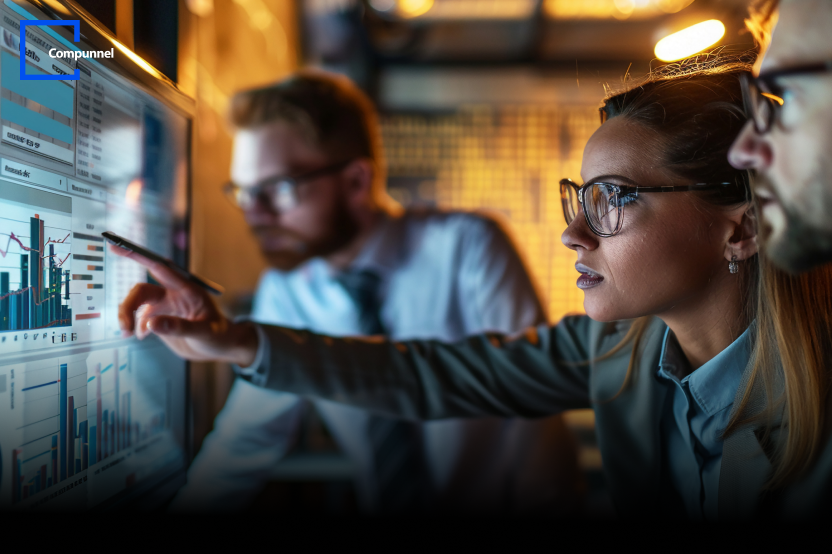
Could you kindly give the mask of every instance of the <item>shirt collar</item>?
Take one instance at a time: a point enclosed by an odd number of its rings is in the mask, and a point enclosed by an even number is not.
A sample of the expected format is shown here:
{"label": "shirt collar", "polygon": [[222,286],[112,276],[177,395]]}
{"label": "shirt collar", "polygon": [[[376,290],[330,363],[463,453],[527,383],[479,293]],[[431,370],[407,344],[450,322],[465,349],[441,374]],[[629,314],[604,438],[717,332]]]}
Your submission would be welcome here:
{"label": "shirt collar", "polygon": [[[743,373],[750,359],[753,340],[753,323],[733,342],[713,358],[681,380],[682,385],[686,383],[696,401],[708,415],[712,415],[731,406],[735,397]],[[665,334],[660,362],[660,371],[678,377],[684,367],[690,367],[672,331],[668,328]]]}
{"label": "shirt collar", "polygon": [[398,267],[403,251],[404,218],[383,213],[377,226],[359,253],[349,266],[350,270],[369,270],[373,272],[384,280],[387,275]]}

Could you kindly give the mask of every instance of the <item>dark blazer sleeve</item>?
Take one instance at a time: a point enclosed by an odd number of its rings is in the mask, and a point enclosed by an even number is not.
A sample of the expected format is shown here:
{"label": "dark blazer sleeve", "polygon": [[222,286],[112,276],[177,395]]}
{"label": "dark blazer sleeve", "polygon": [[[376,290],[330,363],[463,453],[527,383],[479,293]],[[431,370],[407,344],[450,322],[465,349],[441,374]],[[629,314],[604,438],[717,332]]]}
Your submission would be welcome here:
{"label": "dark blazer sleeve", "polygon": [[571,409],[590,407],[589,392],[589,360],[605,326],[584,316],[570,316],[553,327],[543,325],[513,336],[490,334],[474,336],[453,344],[436,341],[390,341],[380,337],[356,338],[335,338],[274,326],[263,326],[269,350],[254,382],[267,388],[331,400],[398,417],[417,420],[482,416],[540,417]]}

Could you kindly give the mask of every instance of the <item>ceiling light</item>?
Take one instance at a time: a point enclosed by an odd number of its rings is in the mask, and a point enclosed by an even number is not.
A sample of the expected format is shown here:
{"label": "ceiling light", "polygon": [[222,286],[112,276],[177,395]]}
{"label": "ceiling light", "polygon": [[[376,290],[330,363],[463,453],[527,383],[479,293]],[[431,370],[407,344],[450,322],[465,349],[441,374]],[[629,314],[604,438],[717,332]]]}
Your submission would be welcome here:
{"label": "ceiling light", "polygon": [[693,55],[717,43],[725,35],[725,26],[718,20],[708,20],[697,24],[670,35],[658,41],[654,50],[656,57],[663,61],[668,62],[676,61]]}
{"label": "ceiling light", "polygon": [[398,5],[398,9],[403,16],[408,18],[417,17],[424,14],[431,9],[434,3],[434,0],[399,0]]}

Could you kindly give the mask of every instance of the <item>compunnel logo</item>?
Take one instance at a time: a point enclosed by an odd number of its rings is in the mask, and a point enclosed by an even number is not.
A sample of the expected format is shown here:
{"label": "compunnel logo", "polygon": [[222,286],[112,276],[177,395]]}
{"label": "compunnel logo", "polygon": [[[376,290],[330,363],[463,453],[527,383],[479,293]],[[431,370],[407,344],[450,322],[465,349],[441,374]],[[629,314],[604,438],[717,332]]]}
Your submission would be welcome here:
{"label": "compunnel logo", "polygon": [[[73,74],[48,75],[44,74],[27,74],[25,62],[27,56],[37,58],[34,52],[26,48],[26,28],[30,26],[72,26],[74,30],[74,42],[80,42],[80,20],[20,20],[20,80],[80,80],[80,70],[76,68]],[[51,48],[47,54],[54,59],[71,58],[77,61],[80,58],[114,58],[114,49],[103,51],[65,51]]]}

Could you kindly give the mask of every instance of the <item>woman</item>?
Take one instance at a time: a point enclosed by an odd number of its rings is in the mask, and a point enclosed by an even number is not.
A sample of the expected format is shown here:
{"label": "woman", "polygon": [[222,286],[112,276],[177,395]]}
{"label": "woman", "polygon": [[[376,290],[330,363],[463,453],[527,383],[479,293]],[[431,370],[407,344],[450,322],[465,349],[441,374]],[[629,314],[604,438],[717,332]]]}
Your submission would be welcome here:
{"label": "woman", "polygon": [[[739,76],[749,70],[745,64],[733,63],[683,68],[674,75],[658,75],[604,101],[601,126],[585,147],[582,169],[583,186],[562,180],[561,193],[568,225],[562,242],[578,254],[579,287],[585,290],[586,316],[567,317],[552,328],[531,329],[520,337],[480,336],[452,345],[432,341],[388,342],[381,340],[339,339],[262,325],[258,363],[241,372],[262,386],[336,400],[402,417],[422,419],[489,415],[537,417],[575,408],[594,408],[599,444],[612,497],[621,514],[713,520],[760,515],[798,517],[826,509],[832,456],[824,434],[828,377],[822,361],[830,350],[829,316],[832,312],[832,280],[827,268],[795,278],[778,272],[757,254],[755,221],[745,172],[733,169],[727,162],[727,151],[743,124]],[[122,305],[120,317],[125,331],[155,332],[182,356],[205,359],[206,348],[215,357],[247,362],[254,359],[252,325],[228,323],[202,291],[163,268],[146,262],[167,289],[140,286]],[[134,320],[133,311],[144,303],[149,305]]]}

